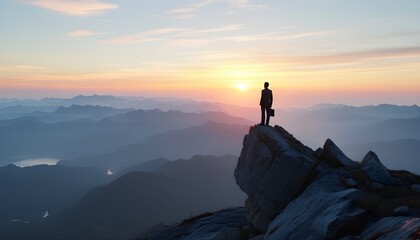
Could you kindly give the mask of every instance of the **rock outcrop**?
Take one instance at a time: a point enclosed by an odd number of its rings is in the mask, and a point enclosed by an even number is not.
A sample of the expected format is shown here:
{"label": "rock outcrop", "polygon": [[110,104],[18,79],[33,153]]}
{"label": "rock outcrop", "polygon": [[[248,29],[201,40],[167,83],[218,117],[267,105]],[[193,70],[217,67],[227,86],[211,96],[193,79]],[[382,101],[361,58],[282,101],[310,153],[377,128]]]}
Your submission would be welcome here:
{"label": "rock outcrop", "polygon": [[313,151],[296,140],[290,135],[282,129],[278,128],[284,134],[280,134],[276,129],[268,127],[254,127],[251,134],[245,137],[242,150],[235,173],[235,177],[240,188],[249,196],[245,205],[248,212],[248,216],[251,226],[262,232],[266,231],[269,224],[283,209],[305,189],[308,184],[320,171]]}
{"label": "rock outcrop", "polygon": [[260,240],[341,239],[345,240],[374,239],[420,239],[420,177],[407,171],[388,170],[373,152],[369,152],[361,162],[351,161],[329,138],[323,147],[314,151],[301,143],[281,127],[254,126],[244,139],[242,151],[234,174],[238,185],[248,196],[244,208],[232,209],[172,226],[148,239],[177,239]]}
{"label": "rock outcrop", "polygon": [[161,231],[148,237],[147,240],[172,240],[176,239],[189,240],[195,240],[199,239],[214,240],[243,239],[248,239],[249,233],[249,229],[247,225],[246,211],[242,208],[235,208],[223,210],[215,213],[207,213],[185,220],[181,223],[168,227]]}

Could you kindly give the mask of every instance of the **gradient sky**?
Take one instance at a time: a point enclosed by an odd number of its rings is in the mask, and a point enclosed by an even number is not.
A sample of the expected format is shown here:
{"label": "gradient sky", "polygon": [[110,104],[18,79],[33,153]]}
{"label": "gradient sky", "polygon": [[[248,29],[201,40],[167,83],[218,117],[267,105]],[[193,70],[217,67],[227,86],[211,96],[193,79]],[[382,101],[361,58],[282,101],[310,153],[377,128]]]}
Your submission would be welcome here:
{"label": "gradient sky", "polygon": [[269,81],[275,94],[275,107],[306,106],[326,102],[359,105],[385,103],[408,104],[420,104],[420,1],[410,0],[309,0],[305,1],[257,0],[121,0],[0,0],[0,97],[32,98],[49,97],[66,97],[81,94],[105,94],[139,96],[169,96],[223,102],[239,105],[258,105],[259,92],[265,81]]}

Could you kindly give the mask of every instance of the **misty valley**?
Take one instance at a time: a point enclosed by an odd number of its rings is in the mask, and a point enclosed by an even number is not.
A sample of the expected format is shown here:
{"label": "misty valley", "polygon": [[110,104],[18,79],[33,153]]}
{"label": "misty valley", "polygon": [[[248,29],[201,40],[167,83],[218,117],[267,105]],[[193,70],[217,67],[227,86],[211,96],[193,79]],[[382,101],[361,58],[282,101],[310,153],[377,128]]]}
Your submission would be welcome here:
{"label": "misty valley", "polygon": [[[259,109],[235,106],[227,104],[172,98],[142,98],[94,95],[69,98],[46,98],[39,100],[0,99],[0,239],[140,239],[165,227],[202,214],[245,205],[246,195],[237,185],[234,174],[243,145],[244,137],[259,120]],[[420,107],[416,105],[410,106],[387,105],[352,106],[329,104],[323,104],[307,108],[291,108],[277,109],[272,125],[280,125],[312,149],[322,147],[326,139],[332,139],[349,158],[358,162],[370,151],[374,151],[386,167],[395,170],[404,169],[420,175]]]}

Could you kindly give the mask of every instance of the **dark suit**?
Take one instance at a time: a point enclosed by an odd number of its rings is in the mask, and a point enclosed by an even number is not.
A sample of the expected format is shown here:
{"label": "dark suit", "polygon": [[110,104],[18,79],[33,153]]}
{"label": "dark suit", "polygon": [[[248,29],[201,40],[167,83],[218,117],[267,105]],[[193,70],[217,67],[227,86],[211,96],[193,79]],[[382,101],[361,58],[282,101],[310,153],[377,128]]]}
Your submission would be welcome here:
{"label": "dark suit", "polygon": [[[272,92],[270,89],[266,88],[262,90],[261,95],[260,103],[261,109],[261,124],[264,124],[264,122],[267,126],[269,124],[270,118],[269,109],[271,109],[273,101],[273,97]],[[267,114],[267,119],[265,119],[265,114]]]}

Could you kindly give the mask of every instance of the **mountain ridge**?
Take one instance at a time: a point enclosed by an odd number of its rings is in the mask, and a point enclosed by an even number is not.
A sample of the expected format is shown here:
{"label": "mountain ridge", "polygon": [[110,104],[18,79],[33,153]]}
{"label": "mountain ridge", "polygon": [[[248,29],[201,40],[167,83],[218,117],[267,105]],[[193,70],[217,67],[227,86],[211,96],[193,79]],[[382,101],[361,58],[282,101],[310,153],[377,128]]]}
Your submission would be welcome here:
{"label": "mountain ridge", "polygon": [[[361,162],[352,161],[329,138],[322,147],[315,151],[304,145],[282,127],[254,126],[244,138],[242,150],[234,174],[238,185],[248,196],[244,208],[248,217],[233,220],[226,217],[220,220],[220,214],[227,214],[223,211],[205,215],[184,223],[173,225],[146,237],[147,240],[168,240],[177,235],[187,239],[193,236],[203,236],[199,239],[238,240],[283,240],[318,239],[417,239],[420,234],[420,177],[407,171],[388,170],[381,162],[375,152],[369,151]],[[219,224],[222,220],[231,225],[245,220],[248,224],[232,227],[228,230]],[[204,230],[198,222],[205,220],[210,227]],[[226,210],[233,214],[235,210]]]}

